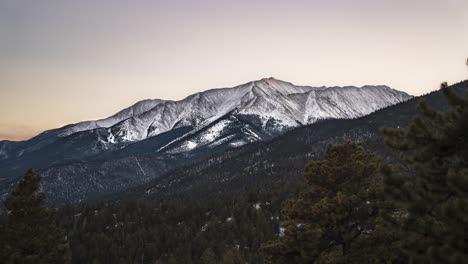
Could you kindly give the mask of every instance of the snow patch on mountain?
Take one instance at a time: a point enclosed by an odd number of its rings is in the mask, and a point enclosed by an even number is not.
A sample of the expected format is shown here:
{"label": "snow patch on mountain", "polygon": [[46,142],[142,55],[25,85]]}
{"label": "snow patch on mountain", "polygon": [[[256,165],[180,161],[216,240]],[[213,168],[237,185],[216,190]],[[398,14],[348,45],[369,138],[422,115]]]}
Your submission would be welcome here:
{"label": "snow patch on mountain", "polygon": [[202,143],[206,143],[215,141],[221,134],[223,130],[230,122],[229,120],[223,120],[217,123],[213,126],[208,129],[201,138],[200,140]]}
{"label": "snow patch on mountain", "polygon": [[240,147],[248,143],[244,142],[245,141],[235,141],[230,143],[229,142],[229,146],[233,147],[237,148],[235,147]]}

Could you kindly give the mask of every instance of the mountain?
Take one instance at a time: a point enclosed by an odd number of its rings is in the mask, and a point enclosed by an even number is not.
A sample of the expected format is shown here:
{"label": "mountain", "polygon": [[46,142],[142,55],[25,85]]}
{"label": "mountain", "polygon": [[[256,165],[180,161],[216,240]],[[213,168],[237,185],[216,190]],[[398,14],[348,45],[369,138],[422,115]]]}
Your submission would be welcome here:
{"label": "mountain", "polygon": [[124,109],[113,115],[107,118],[93,121],[87,121],[65,126],[61,128],[46,131],[29,140],[20,142],[0,141],[0,160],[3,160],[20,157],[27,153],[34,152],[64,137],[80,132],[101,128],[110,127],[133,116],[146,112],[162,102],[162,100],[157,99],[155,100],[144,100]]}
{"label": "mountain", "polygon": [[142,101],[106,119],[83,122],[44,132],[28,141],[18,142],[0,142],[0,188],[7,190],[29,166],[41,171],[44,177],[44,188],[56,193],[57,200],[78,201],[100,194],[118,191],[150,180],[175,168],[201,160],[210,155],[255,142],[269,140],[297,127],[331,119],[353,119],[369,114],[379,109],[405,101],[411,98],[408,94],[394,90],[386,86],[342,87],[318,87],[298,86],[272,78],[250,82],[233,88],[214,89],[191,95],[181,101],[149,100]]}
{"label": "mountain", "polygon": [[[221,195],[230,195],[234,197],[241,193],[268,193],[272,195],[280,195],[276,192],[290,192],[302,184],[304,167],[309,160],[318,159],[329,144],[340,144],[347,140],[364,143],[368,149],[382,157],[392,160],[396,158],[383,144],[380,132],[382,128],[407,126],[418,114],[417,106],[420,100],[426,100],[428,105],[439,111],[447,110],[448,105],[441,91],[436,91],[429,94],[400,103],[375,112],[369,115],[354,119],[327,120],[304,126],[288,132],[269,141],[255,143],[240,148],[227,151],[220,155],[214,155],[204,160],[187,167],[177,169],[152,180],[145,184],[114,196],[108,198],[117,199],[133,197],[150,199],[170,197],[176,197],[182,199],[188,198],[194,201],[203,201],[207,199],[216,199]],[[468,80],[449,87],[460,95],[468,95]]]}
{"label": "mountain", "polygon": [[[191,127],[195,130],[199,130],[215,122],[219,123],[219,119],[229,114],[235,116],[253,116],[261,126],[261,131],[271,136],[281,132],[286,129],[312,123],[321,119],[344,118],[353,118],[368,114],[380,108],[400,102],[410,98],[407,94],[393,90],[385,86],[372,87],[366,86],[361,88],[351,87],[317,88],[298,86],[271,78],[252,82],[232,88],[210,90],[192,95],[180,101],[167,101],[140,115],[136,115],[118,124],[110,129],[107,143],[140,141],[173,129],[183,127]],[[211,133],[215,133],[233,121],[219,124]]]}

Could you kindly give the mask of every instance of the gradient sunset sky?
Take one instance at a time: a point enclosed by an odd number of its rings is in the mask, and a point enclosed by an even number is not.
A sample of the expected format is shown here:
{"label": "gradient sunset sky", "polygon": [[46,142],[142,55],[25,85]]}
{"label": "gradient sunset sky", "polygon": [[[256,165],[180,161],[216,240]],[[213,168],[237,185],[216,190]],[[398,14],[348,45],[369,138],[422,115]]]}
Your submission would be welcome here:
{"label": "gradient sunset sky", "polygon": [[468,77],[468,70],[464,65],[468,52],[468,0],[290,0],[286,1],[264,0],[163,0],[0,0],[0,139],[20,140],[28,138],[42,131],[80,121],[106,117],[140,100],[149,98],[180,99],[195,92],[218,87],[229,87],[270,76],[297,84],[317,86],[384,84],[414,95],[419,95],[437,89],[441,81],[457,82]]}

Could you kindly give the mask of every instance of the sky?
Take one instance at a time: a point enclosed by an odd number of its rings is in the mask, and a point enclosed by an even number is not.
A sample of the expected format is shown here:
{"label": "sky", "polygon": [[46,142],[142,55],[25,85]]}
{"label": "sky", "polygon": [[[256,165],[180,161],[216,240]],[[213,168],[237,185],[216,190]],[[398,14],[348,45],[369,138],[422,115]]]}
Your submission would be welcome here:
{"label": "sky", "polygon": [[319,86],[374,85],[384,84],[413,95],[421,95],[436,89],[443,80],[452,83],[468,78],[468,70],[464,64],[468,56],[468,0],[260,0],[79,0],[0,0],[0,139],[21,140],[29,138],[45,130],[81,121],[106,117],[142,99],[156,98],[177,100],[194,93],[212,88],[229,87],[266,77],[273,77],[301,85]]}

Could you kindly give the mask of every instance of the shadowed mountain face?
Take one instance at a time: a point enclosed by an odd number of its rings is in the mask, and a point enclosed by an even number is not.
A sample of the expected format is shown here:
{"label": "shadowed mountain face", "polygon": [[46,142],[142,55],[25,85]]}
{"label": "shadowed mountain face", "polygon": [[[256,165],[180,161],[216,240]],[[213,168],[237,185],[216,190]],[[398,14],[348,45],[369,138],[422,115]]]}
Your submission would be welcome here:
{"label": "shadowed mountain face", "polygon": [[213,155],[251,143],[269,140],[297,127],[312,124],[322,120],[339,119],[352,119],[367,115],[379,109],[409,100],[411,96],[384,86],[344,87],[322,87],[318,88],[299,86],[272,78],[268,78],[231,88],[215,89],[195,94],[179,101],[147,100],[138,103],[106,119],[84,122],[45,132],[27,141],[19,142],[0,142],[0,188],[6,191],[28,167],[39,169],[44,178],[43,189],[54,194],[56,203],[75,202],[88,199],[100,194],[120,191],[135,185],[143,183],[175,168],[187,165]]}

